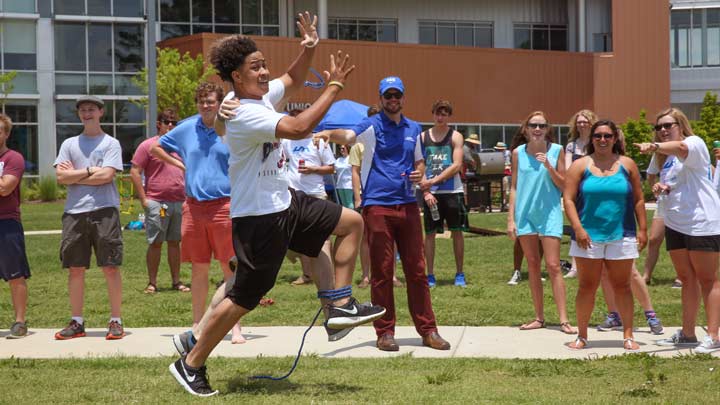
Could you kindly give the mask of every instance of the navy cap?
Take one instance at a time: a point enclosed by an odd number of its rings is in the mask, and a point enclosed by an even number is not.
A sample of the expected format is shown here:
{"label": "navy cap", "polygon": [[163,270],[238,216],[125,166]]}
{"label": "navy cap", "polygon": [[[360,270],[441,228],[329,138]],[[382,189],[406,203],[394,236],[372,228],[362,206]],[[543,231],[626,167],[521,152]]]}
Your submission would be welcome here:
{"label": "navy cap", "polygon": [[387,91],[391,89],[395,89],[404,94],[404,86],[402,81],[399,77],[395,76],[390,76],[381,80],[379,86],[379,91],[381,95]]}

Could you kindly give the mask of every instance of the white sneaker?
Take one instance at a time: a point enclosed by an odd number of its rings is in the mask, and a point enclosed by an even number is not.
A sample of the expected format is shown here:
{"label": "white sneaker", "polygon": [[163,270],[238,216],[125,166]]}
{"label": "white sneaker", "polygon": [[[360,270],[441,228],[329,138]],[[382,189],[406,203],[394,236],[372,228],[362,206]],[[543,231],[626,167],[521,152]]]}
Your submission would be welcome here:
{"label": "white sneaker", "polygon": [[521,274],[520,270],[514,270],[513,274],[511,278],[507,283],[509,285],[517,285],[521,280]]}
{"label": "white sneaker", "polygon": [[706,335],[703,341],[700,345],[695,348],[695,353],[708,354],[720,350],[720,340],[714,340],[708,335]]}
{"label": "white sneaker", "polygon": [[576,278],[577,276],[577,271],[576,269],[572,269],[566,273],[563,277],[563,278],[567,279],[572,278]]}

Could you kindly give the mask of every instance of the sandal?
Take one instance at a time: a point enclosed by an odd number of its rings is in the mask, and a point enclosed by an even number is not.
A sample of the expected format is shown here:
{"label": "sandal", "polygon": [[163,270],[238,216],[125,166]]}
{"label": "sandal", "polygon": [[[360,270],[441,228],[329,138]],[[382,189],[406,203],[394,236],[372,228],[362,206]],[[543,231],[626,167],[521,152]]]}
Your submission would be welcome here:
{"label": "sandal", "polygon": [[147,294],[154,294],[158,292],[158,290],[155,284],[150,283],[149,282],[147,286],[144,290],[144,293]]}
{"label": "sandal", "polygon": [[582,350],[588,347],[588,340],[585,338],[578,336],[574,342],[567,344],[568,349],[576,351],[581,350]]}
{"label": "sandal", "polygon": [[[623,341],[623,346],[626,352],[637,352],[641,351],[639,346],[634,339],[635,338],[625,338]],[[637,345],[637,348],[633,348],[634,345]]]}
{"label": "sandal", "polygon": [[176,282],[178,283],[173,283],[172,285],[172,289],[181,292],[189,292],[192,290],[181,281]]}
{"label": "sandal", "polygon": [[520,330],[531,330],[540,329],[545,327],[545,320],[535,319],[533,320],[528,322],[520,326]]}
{"label": "sandal", "polygon": [[268,297],[264,297],[259,301],[259,305],[265,307],[272,305],[275,303],[273,299]]}
{"label": "sandal", "polygon": [[571,335],[574,335],[578,333],[576,329],[571,326],[569,322],[564,322],[560,323],[560,329],[563,333]]}

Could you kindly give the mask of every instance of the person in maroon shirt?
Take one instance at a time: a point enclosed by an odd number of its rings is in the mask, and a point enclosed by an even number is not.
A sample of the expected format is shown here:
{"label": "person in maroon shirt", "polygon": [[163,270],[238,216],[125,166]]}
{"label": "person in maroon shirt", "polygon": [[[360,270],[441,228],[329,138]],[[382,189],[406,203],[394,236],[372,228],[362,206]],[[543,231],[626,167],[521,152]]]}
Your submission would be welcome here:
{"label": "person in maroon shirt", "polygon": [[11,327],[8,339],[21,338],[27,335],[26,315],[27,301],[27,288],[26,279],[30,277],[30,270],[26,255],[24,232],[21,222],[20,211],[20,182],[24,173],[25,161],[21,154],[7,147],[7,142],[12,129],[12,121],[6,114],[0,114],[0,246],[0,277],[9,283],[12,301],[15,312],[15,321]]}
{"label": "person in maroon shirt", "polygon": [[[157,136],[147,139],[139,145],[132,159],[130,174],[137,195],[145,211],[145,225],[148,244],[146,259],[149,281],[144,293],[154,294],[157,290],[157,275],[161,257],[163,241],[167,242],[167,259],[172,279],[172,289],[186,293],[191,290],[180,279],[180,249],[182,210],[182,205],[185,199],[185,191],[184,172],[180,169],[164,162],[151,154],[150,149],[157,140],[171,130],[179,121],[174,109],[166,109],[158,114],[157,121]],[[146,179],[143,185],[142,173]]]}

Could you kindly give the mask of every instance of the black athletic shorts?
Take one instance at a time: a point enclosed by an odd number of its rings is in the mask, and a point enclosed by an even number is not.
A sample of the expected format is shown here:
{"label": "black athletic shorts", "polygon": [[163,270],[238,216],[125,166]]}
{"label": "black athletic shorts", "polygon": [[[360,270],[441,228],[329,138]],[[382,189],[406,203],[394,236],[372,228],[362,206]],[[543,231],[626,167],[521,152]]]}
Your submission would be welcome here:
{"label": "black athletic shorts", "polygon": [[62,217],[62,236],[60,254],[63,268],[78,267],[89,268],[91,255],[94,249],[97,266],[101,267],[122,265],[123,255],[123,241],[118,209],[114,207],[108,207],[89,212],[76,214],[64,213]]}
{"label": "black athletic shorts", "polygon": [[665,228],[666,250],[668,251],[680,249],[686,249],[690,251],[697,251],[720,252],[720,235],[698,236],[692,236],[681,233],[666,226]]}
{"label": "black athletic shorts", "polygon": [[437,233],[444,233],[444,227],[443,223],[447,223],[447,226],[450,231],[469,231],[468,213],[464,201],[464,193],[452,193],[450,194],[434,194],[436,199],[440,216],[439,221],[433,221],[430,209],[427,204],[423,202],[423,220],[426,234]]}
{"label": "black athletic shorts", "polygon": [[262,298],[274,285],[288,248],[301,254],[311,257],[318,257],[323,245],[338,224],[343,207],[332,202],[311,197],[301,191],[291,190],[291,203],[289,208],[281,212],[257,216],[232,218],[232,229],[233,245],[238,262],[235,283],[227,295],[234,303],[248,310],[254,309]]}
{"label": "black athletic shorts", "polygon": [[30,277],[30,271],[27,259],[24,235],[24,231],[21,223],[14,219],[0,219],[0,276],[3,280],[8,281],[22,277],[26,279]]}

